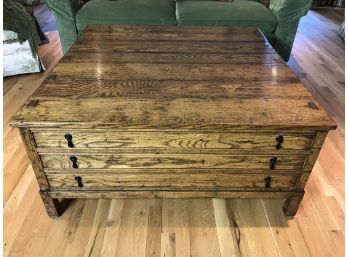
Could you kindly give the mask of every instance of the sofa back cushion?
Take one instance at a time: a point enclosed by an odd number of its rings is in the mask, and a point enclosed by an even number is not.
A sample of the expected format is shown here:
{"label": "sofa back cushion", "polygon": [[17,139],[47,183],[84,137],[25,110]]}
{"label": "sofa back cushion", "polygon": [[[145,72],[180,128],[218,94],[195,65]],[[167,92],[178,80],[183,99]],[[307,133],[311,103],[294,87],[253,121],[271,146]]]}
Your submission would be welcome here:
{"label": "sofa back cushion", "polygon": [[90,0],[77,12],[76,19],[76,24],[78,31],[82,31],[88,24],[116,24],[139,25],[177,25],[175,14],[175,4],[174,0]]}
{"label": "sofa back cushion", "polygon": [[276,18],[264,4],[255,0],[235,0],[232,2],[225,2],[217,0],[177,0],[177,15],[178,25],[207,26],[225,26],[248,27],[258,27],[266,36],[271,34],[276,29],[277,22]]}

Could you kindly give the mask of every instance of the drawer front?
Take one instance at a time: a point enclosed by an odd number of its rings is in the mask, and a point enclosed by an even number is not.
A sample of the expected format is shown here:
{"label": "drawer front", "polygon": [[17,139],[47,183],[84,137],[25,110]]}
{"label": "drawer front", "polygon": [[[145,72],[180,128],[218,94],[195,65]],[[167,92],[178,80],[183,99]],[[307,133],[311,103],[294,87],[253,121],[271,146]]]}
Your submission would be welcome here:
{"label": "drawer front", "polygon": [[167,174],[161,173],[155,174],[143,173],[139,174],[125,173],[120,174],[60,174],[46,174],[51,187],[63,189],[64,188],[91,189],[128,189],[139,190],[162,189],[170,189],[175,190],[186,189],[199,189],[238,188],[290,188],[294,186],[297,179],[297,175],[288,175],[280,174],[269,176],[261,174],[236,174],[210,173]]}
{"label": "drawer front", "polygon": [[124,168],[128,169],[135,168],[140,168],[144,169],[149,168],[153,169],[155,168],[164,169],[168,168],[181,169],[188,169],[192,168],[205,169],[218,169],[223,168],[227,169],[250,170],[256,170],[260,169],[265,170],[300,170],[306,157],[302,155],[287,155],[277,156],[275,160],[272,156],[258,155],[227,155],[205,154],[155,154],[139,155],[135,154],[129,155],[67,155],[45,154],[47,155],[41,155],[42,162],[45,169],[115,169]]}
{"label": "drawer front", "polygon": [[[275,150],[307,150],[310,148],[314,135],[313,133],[307,133],[298,134],[289,132],[285,133],[245,133],[241,132],[231,133],[199,133],[152,132],[131,132],[101,131],[34,131],[34,135],[37,147],[63,148],[67,149],[102,148],[153,148],[157,149],[170,148],[181,150],[189,149],[193,150],[210,149],[216,149]],[[70,140],[70,148],[68,144]]]}

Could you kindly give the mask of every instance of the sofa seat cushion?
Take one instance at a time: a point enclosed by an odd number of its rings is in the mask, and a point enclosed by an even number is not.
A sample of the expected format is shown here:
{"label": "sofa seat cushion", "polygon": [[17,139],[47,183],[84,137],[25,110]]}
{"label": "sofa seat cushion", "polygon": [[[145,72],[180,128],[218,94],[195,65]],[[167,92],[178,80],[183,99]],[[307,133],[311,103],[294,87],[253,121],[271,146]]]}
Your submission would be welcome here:
{"label": "sofa seat cushion", "polygon": [[80,31],[84,30],[87,25],[92,24],[116,24],[139,25],[176,25],[177,23],[175,15],[175,4],[174,0],[90,0],[76,13],[76,25],[78,30]]}
{"label": "sofa seat cushion", "polygon": [[178,25],[207,26],[225,26],[248,27],[258,27],[267,36],[271,34],[275,29],[277,24],[277,20],[276,18],[265,5],[257,1],[243,0],[235,0],[232,2],[225,2],[217,0],[178,0],[176,14],[177,15]]}

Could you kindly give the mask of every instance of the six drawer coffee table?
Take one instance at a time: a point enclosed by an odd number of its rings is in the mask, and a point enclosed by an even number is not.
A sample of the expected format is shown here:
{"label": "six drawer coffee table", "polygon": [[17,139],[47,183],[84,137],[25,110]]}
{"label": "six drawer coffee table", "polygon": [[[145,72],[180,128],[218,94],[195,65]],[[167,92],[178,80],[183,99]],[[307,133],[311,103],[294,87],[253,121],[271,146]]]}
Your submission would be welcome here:
{"label": "six drawer coffee table", "polygon": [[256,28],[123,26],[89,26],[39,88],[12,119],[11,124],[19,129],[40,187],[40,193],[49,216],[56,217],[62,213],[59,199],[70,198],[142,198],[149,197],[178,198],[202,197],[245,198],[286,198],[283,208],[285,215],[295,215],[304,193],[304,188],[328,131],[335,128],[335,124]]}

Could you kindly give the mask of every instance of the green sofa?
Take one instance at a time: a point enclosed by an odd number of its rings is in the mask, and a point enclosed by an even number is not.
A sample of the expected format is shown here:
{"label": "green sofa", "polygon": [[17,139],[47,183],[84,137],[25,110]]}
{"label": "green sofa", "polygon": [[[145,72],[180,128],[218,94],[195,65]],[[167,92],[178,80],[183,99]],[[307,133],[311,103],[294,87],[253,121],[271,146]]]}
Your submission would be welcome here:
{"label": "green sofa", "polygon": [[117,24],[140,25],[199,26],[226,26],[249,27],[258,27],[286,62],[288,61],[300,18],[308,12],[311,0],[271,0],[267,8],[263,3],[264,0],[235,0],[231,2],[225,2],[217,0],[98,0],[47,0],[47,4],[54,13],[56,18],[59,30],[63,52],[67,52],[78,36],[89,24]]}

